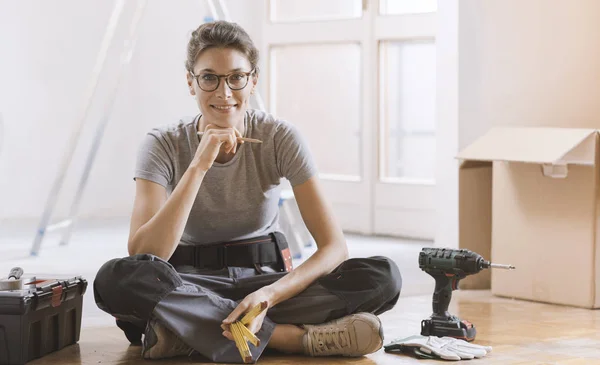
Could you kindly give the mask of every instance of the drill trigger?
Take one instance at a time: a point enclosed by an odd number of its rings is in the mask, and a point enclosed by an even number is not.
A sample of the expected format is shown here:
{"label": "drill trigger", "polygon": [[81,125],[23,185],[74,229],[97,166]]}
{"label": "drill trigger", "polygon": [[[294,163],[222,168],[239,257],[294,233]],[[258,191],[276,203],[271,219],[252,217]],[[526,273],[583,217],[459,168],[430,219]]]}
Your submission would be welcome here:
{"label": "drill trigger", "polygon": [[457,290],[458,288],[458,281],[457,279],[453,279],[452,282],[452,288],[453,290]]}

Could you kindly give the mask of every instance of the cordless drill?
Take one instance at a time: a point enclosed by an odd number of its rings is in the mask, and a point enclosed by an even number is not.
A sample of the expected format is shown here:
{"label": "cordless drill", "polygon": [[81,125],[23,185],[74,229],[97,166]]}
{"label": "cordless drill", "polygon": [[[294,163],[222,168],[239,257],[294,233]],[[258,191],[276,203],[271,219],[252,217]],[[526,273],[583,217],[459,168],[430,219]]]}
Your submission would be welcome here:
{"label": "cordless drill", "polygon": [[448,310],[453,290],[458,289],[458,283],[467,276],[488,268],[515,269],[512,265],[493,264],[486,260],[480,255],[467,249],[423,248],[419,256],[419,267],[435,279],[435,290],[433,296],[433,314],[427,319],[421,321],[421,335],[426,336],[450,337],[463,339],[467,341],[473,341],[476,334],[475,326],[469,322],[449,313]]}

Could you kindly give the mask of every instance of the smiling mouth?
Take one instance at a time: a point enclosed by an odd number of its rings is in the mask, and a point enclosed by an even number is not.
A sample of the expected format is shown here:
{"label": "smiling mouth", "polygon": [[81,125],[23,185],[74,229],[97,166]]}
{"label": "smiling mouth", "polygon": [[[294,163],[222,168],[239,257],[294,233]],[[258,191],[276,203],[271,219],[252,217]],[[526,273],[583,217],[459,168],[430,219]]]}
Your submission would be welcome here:
{"label": "smiling mouth", "polygon": [[237,106],[237,104],[233,104],[235,105],[212,105],[210,106],[218,110],[222,110],[224,111],[229,110]]}

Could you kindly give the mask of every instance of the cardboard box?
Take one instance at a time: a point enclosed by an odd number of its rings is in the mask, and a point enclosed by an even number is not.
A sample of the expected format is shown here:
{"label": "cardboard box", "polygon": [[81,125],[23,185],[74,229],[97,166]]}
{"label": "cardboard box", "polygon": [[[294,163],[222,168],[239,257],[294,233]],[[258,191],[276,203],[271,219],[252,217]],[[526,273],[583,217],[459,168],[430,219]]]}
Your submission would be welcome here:
{"label": "cardboard box", "polygon": [[459,153],[459,247],[475,251],[495,263],[515,265],[517,269],[510,271],[495,269],[485,271],[461,281],[461,289],[490,289],[494,295],[588,308],[600,308],[600,254],[599,175],[598,130],[588,129],[532,127],[496,127]]}

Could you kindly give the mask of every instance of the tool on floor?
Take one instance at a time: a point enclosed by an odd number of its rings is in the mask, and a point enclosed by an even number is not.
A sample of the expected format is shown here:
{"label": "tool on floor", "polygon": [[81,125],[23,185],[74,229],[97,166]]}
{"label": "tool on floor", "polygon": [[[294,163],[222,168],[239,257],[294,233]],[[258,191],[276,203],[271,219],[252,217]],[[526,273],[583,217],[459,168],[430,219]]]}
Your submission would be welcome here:
{"label": "tool on floor", "polygon": [[492,351],[492,347],[488,346],[482,346],[451,337],[443,337],[415,335],[406,338],[393,340],[392,342],[384,346],[385,352],[392,353],[399,352],[413,354],[418,358],[423,359],[438,359],[458,361],[459,360],[467,360],[484,357]]}
{"label": "tool on floor", "polygon": [[260,345],[260,341],[246,326],[258,315],[267,308],[267,302],[261,302],[244,315],[241,320],[236,321],[230,325],[230,331],[234,338],[237,347],[244,362],[245,363],[252,363],[253,359],[247,343],[249,341],[256,347]]}
{"label": "tool on floor", "polygon": [[83,297],[87,287],[87,281],[80,276],[63,275],[49,276],[33,275],[25,273],[22,268],[16,267],[9,272],[9,278],[2,280],[0,286],[10,282],[11,290],[0,290],[0,365],[23,365],[30,361],[60,350],[78,342],[80,337]]}
{"label": "tool on floor", "polygon": [[23,273],[23,269],[19,267],[15,267],[10,270],[8,277],[0,280],[0,291],[9,290],[21,290],[23,287],[23,282],[22,278]]}
{"label": "tool on floor", "polygon": [[516,268],[511,265],[494,264],[484,259],[481,255],[466,249],[428,248],[423,248],[419,256],[419,267],[435,279],[435,290],[433,296],[433,313],[429,318],[422,321],[421,326],[421,336],[451,337],[473,342],[476,335],[476,329],[474,325],[466,320],[462,320],[456,316],[449,313],[448,309],[451,299],[453,290],[457,290],[459,281],[470,275],[475,274],[486,268],[498,268],[511,270]]}

